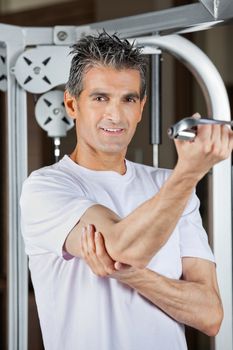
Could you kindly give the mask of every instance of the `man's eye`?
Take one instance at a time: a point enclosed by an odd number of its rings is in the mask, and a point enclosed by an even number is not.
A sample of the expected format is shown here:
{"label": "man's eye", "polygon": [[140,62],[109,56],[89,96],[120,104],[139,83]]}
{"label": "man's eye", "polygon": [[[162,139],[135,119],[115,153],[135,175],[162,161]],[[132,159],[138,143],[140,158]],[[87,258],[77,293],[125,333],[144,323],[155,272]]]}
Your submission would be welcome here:
{"label": "man's eye", "polygon": [[94,99],[97,101],[105,101],[106,99],[106,98],[102,96],[98,96]]}
{"label": "man's eye", "polygon": [[130,97],[126,99],[128,103],[129,102],[135,103],[136,101],[136,99],[131,97]]}

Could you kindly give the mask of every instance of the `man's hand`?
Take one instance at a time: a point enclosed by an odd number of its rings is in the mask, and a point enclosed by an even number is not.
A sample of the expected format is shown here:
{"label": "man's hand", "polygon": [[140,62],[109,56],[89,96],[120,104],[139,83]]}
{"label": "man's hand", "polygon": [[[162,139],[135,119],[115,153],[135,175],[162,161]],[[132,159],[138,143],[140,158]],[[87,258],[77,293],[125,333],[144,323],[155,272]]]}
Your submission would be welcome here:
{"label": "man's hand", "polygon": [[95,231],[94,226],[89,224],[87,227],[83,227],[82,231],[81,242],[81,249],[82,257],[86,262],[95,274],[101,277],[106,277],[112,275],[115,269],[114,265],[115,263],[107,253],[105,248],[103,236],[99,232]]}
{"label": "man's hand", "polygon": [[83,227],[82,231],[81,244],[82,257],[86,262],[93,272],[95,274],[101,277],[109,277],[114,278],[119,280],[123,280],[129,273],[137,270],[129,265],[123,264],[119,262],[115,262],[109,255],[106,250],[104,239],[101,233],[95,231],[94,225],[88,225],[87,227]]}
{"label": "man's hand", "polygon": [[198,125],[198,131],[197,136],[194,141],[187,141],[175,140],[175,143],[178,154],[178,160],[177,167],[181,169],[188,174],[196,174],[198,178],[203,177],[209,170],[213,166],[217,163],[229,157],[232,151],[233,147],[233,132],[225,125],[221,125],[213,124],[211,125]]}

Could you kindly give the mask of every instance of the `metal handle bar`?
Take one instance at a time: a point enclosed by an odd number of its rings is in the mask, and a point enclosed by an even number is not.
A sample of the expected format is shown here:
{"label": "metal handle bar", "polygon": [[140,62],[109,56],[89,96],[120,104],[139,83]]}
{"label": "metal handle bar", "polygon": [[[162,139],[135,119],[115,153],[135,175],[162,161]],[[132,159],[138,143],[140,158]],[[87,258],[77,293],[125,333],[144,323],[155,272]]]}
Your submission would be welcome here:
{"label": "metal handle bar", "polygon": [[212,119],[208,118],[204,118],[198,119],[192,117],[188,117],[181,120],[175,124],[170,127],[167,132],[170,139],[190,140],[188,141],[194,140],[197,134],[197,127],[198,125],[209,124],[215,124],[228,125],[233,126],[233,121],[219,120]]}

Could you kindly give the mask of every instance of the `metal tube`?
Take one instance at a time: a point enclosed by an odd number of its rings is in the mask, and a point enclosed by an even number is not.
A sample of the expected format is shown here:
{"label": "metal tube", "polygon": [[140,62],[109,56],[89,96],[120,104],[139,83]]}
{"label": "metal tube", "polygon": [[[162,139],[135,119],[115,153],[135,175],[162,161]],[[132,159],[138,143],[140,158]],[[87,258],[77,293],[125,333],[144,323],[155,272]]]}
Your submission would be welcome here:
{"label": "metal tube", "polygon": [[21,89],[17,84],[14,77],[10,72],[10,67],[14,64],[17,57],[24,49],[23,33],[19,28],[12,26],[1,26],[1,40],[6,41],[7,59],[7,148],[8,170],[8,185],[7,189],[8,195],[8,272],[7,280],[8,284],[8,350],[27,350],[28,318],[28,272],[27,261],[22,238],[20,231],[19,204],[19,199],[22,182],[27,175],[27,125],[26,102],[26,92]]}
{"label": "metal tube", "polygon": [[22,184],[28,173],[28,160],[27,153],[28,155],[27,132],[27,109],[26,92],[18,85],[16,85],[16,101],[17,105],[16,116],[16,128],[17,136],[16,140],[17,152],[16,156],[17,166],[17,203],[14,203],[17,207],[17,255],[18,293],[18,301],[17,305],[18,313],[18,346],[17,350],[26,350],[28,347],[28,261],[25,252],[25,248],[22,235],[21,233],[19,199],[21,194]]}
{"label": "metal tube", "polygon": [[[184,30],[187,32],[193,32],[191,31],[210,28],[228,19],[232,18],[233,14],[232,6],[224,15],[221,19],[217,20],[209,10],[201,3],[192,4],[181,6],[177,6],[172,8],[159,11],[145,13],[143,14],[103,21],[77,27],[76,35],[76,39],[87,33],[95,32],[104,28],[108,33],[118,32],[122,34],[120,35],[127,38],[135,36],[148,35],[151,33],[162,32],[167,34],[173,32],[177,33]],[[229,4],[232,0],[228,0]]]}
{"label": "metal tube", "polygon": [[151,131],[150,129],[151,135],[151,141],[150,139],[151,144],[157,144],[157,145],[161,143],[161,54],[153,54],[151,57],[151,124],[150,122]]}

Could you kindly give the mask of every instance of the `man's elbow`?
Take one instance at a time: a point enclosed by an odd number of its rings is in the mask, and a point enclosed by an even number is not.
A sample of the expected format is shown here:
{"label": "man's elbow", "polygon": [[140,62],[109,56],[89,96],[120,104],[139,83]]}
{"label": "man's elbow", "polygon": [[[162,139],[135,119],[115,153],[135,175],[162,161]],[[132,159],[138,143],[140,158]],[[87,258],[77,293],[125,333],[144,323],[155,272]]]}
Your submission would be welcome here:
{"label": "man's elbow", "polygon": [[109,244],[108,250],[109,254],[113,260],[141,269],[145,268],[148,264],[150,260],[150,257],[148,257],[139,250],[133,247],[129,246],[125,246],[121,244],[121,242],[117,241],[119,242],[113,242]]}
{"label": "man's elbow", "polygon": [[217,335],[220,329],[224,315],[222,306],[221,304],[216,307],[216,309],[213,316],[212,314],[211,317],[208,322],[205,326],[204,333],[211,337],[213,337]]}
{"label": "man's elbow", "polygon": [[117,259],[114,261],[118,261],[120,262],[134,267],[139,269],[143,269],[147,267],[148,263],[148,260],[144,258],[138,258],[134,256],[132,256],[126,253],[127,254],[122,253],[124,254],[119,254]]}
{"label": "man's elbow", "polygon": [[121,252],[123,253],[119,255],[119,261],[131,266],[136,267],[134,268],[142,269],[146,268],[149,262],[149,260],[144,257],[136,256],[130,252]]}

